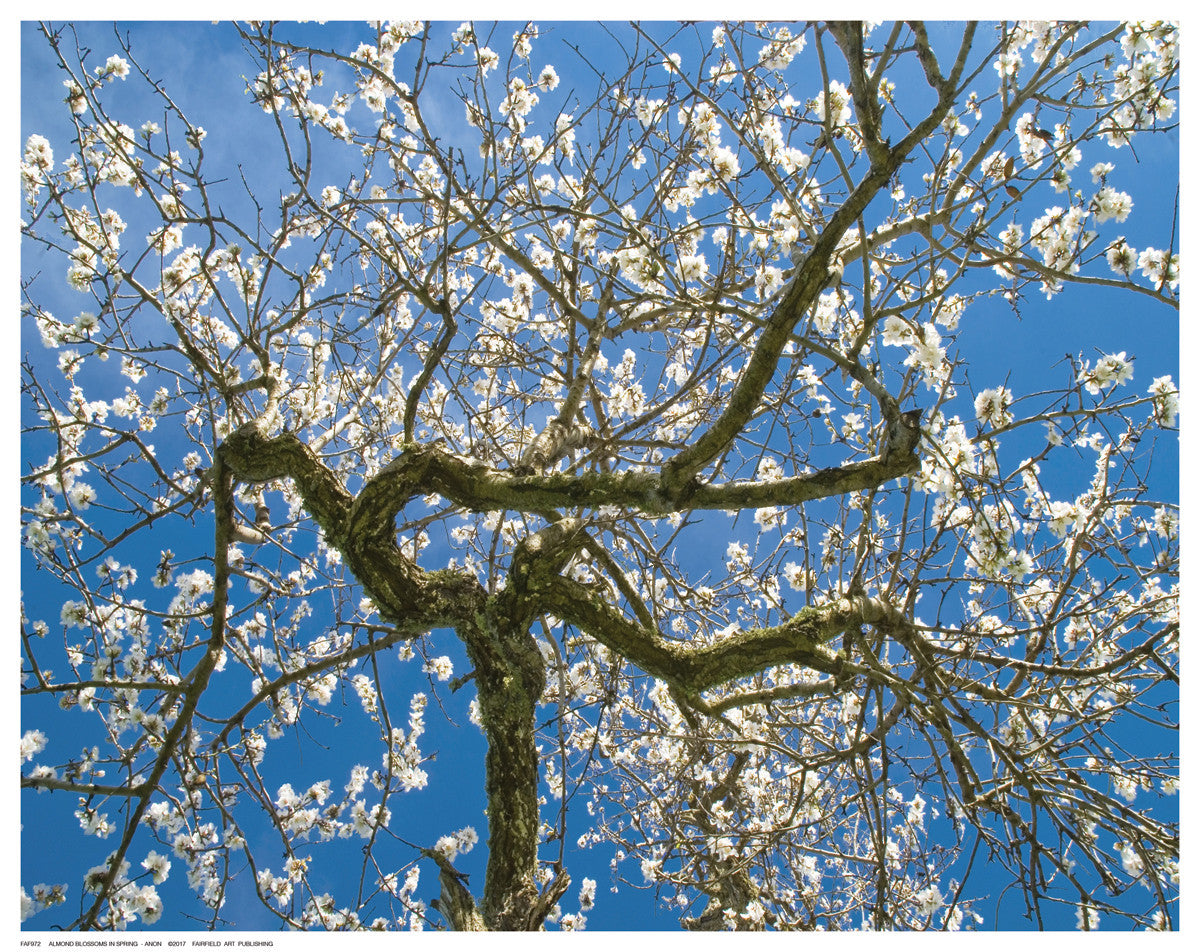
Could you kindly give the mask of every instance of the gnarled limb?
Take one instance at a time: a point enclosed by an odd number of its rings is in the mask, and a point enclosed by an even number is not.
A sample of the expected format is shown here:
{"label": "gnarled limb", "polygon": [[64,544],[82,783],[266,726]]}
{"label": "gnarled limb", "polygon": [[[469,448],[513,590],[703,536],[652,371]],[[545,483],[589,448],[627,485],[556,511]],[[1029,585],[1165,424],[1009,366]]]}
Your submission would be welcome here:
{"label": "gnarled limb", "polygon": [[[289,477],[380,611],[397,625],[397,634],[452,626],[463,640],[475,668],[482,723],[487,736],[486,777],[489,823],[489,855],[482,911],[478,911],[460,881],[442,876],[444,908],[454,928],[525,929],[541,925],[530,921],[531,910],[538,908],[537,853],[539,824],[535,709],[544,687],[543,660],[528,625],[533,614],[521,576],[503,592],[488,598],[473,576],[449,570],[426,572],[402,554],[395,540],[394,517],[426,478],[427,465],[440,459],[434,450],[420,450],[404,454],[353,498],[322,462],[290,433],[269,439],[246,427],[231,438],[226,451],[232,472],[246,482]],[[525,547],[529,560],[538,561],[544,554],[532,540]]]}
{"label": "gnarled limb", "polygon": [[[918,417],[891,420],[894,436],[885,454],[780,480],[693,485],[671,488],[664,477],[645,471],[566,473],[516,475],[429,446],[409,444],[352,499],[312,452],[289,433],[268,439],[242,430],[236,433],[240,476],[250,482],[286,477],[294,479],[302,496],[319,508],[318,518],[330,543],[340,548],[372,548],[388,544],[395,515],[416,495],[438,493],[466,510],[482,512],[509,509],[528,511],[621,506],[659,515],[693,509],[713,510],[772,505],[792,505],[878,486],[916,471],[920,464],[914,452],[919,436]],[[421,572],[414,564],[409,573]]]}
{"label": "gnarled limb", "polygon": [[545,586],[542,603],[547,608],[653,676],[662,679],[689,697],[778,665],[794,664],[839,677],[849,670],[846,662],[828,644],[852,626],[878,624],[909,625],[899,610],[879,599],[860,596],[843,598],[825,605],[806,607],[778,626],[742,630],[709,645],[692,646],[664,639],[660,632],[626,618],[618,609],[604,602],[593,590],[570,579],[558,576]]}
{"label": "gnarled limb", "polygon": [[930,50],[931,65],[925,67],[937,73],[939,99],[925,119],[914,127],[881,161],[872,163],[872,167],[832,216],[808,254],[801,260],[787,290],[766,323],[741,378],[729,396],[725,411],[696,441],[663,464],[663,484],[672,493],[687,485],[731,443],[745,426],[757,408],[794,328],[828,284],[830,263],[843,236],[909,156],[940,123],[949,110],[973,40],[974,27],[968,25],[951,75],[943,80]]}

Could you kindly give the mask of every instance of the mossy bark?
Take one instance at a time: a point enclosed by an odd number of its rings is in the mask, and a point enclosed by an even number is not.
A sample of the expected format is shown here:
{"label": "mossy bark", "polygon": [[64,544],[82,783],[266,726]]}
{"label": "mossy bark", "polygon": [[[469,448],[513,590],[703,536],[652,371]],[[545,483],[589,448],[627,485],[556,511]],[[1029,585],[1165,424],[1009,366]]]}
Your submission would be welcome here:
{"label": "mossy bark", "polygon": [[[433,628],[453,628],[463,640],[473,663],[487,745],[486,773],[489,825],[489,859],[481,909],[476,908],[460,880],[443,866],[443,907],[458,928],[536,929],[568,880],[562,875],[542,894],[537,885],[539,826],[535,711],[544,686],[544,664],[529,626],[538,613],[553,612],[693,700],[706,690],[779,664],[798,664],[838,676],[846,664],[827,644],[849,625],[898,620],[888,605],[860,598],[804,610],[780,626],[745,631],[715,644],[700,647],[665,640],[645,612],[632,605],[637,621],[561,574],[566,561],[585,545],[583,523],[555,513],[611,507],[655,516],[695,509],[739,509],[786,505],[867,489],[914,472],[918,468],[919,413],[901,413],[897,402],[853,356],[838,361],[877,398],[888,427],[887,442],[878,456],[774,482],[705,483],[700,475],[737,437],[757,410],[789,339],[827,284],[838,243],[903,162],[944,117],[963,67],[967,40],[948,79],[944,80],[930,49],[922,48],[922,63],[939,99],[932,112],[894,147],[877,139],[878,128],[869,124],[871,167],[810,249],[780,302],[766,319],[746,368],[718,419],[654,472],[537,473],[561,448],[549,437],[514,471],[505,472],[433,447],[405,443],[397,457],[352,496],[320,458],[293,433],[269,436],[252,423],[229,436],[220,452],[233,478],[247,483],[290,478],[318,525],[400,636],[416,637]],[[415,497],[435,492],[470,511],[514,510],[546,516],[551,525],[518,544],[504,589],[489,595],[471,573],[425,570],[403,555],[396,542],[395,517]]]}

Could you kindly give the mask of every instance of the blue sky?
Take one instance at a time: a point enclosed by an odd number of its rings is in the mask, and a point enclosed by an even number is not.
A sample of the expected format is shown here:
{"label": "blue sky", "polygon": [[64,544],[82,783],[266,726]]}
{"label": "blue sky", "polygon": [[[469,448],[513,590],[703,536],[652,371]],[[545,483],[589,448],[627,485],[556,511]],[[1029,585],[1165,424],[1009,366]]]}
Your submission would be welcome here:
{"label": "blue sky", "polygon": [[[1026,393],[1051,374],[1051,387],[1064,384],[1070,369],[1059,363],[1065,354],[1078,354],[1080,330],[1086,328],[1088,342],[1103,352],[1125,350],[1137,358],[1134,385],[1140,392],[1155,375],[1179,375],[1177,322],[1172,312],[1084,288],[1073,288],[1050,303],[1031,295],[1018,314],[996,299],[980,303],[959,339],[963,349],[987,356],[971,363],[971,380],[976,389],[1009,380],[1011,389]],[[252,68],[228,29],[207,24],[140,24],[121,26],[152,73],[162,77],[190,119],[210,130],[205,146],[211,169],[243,162],[249,183],[269,197],[280,188],[272,178],[275,137],[261,112],[244,94],[244,77]],[[484,835],[481,734],[465,719],[469,690],[452,696],[439,684],[445,711],[460,727],[455,730],[431,715],[423,749],[437,752],[428,788],[392,801],[394,833],[426,846],[439,836],[470,823]],[[27,925],[41,929],[71,918],[79,900],[78,876],[63,876],[60,853],[44,848],[71,818],[70,794],[23,794],[22,883],[72,881],[66,909],[43,912]],[[673,929],[677,917],[654,906],[645,891],[625,886],[611,896],[608,847],[568,851],[566,864],[575,884],[562,905],[572,912],[579,882],[587,875],[599,883],[597,906],[588,913],[589,929]],[[313,725],[313,741],[294,745],[295,761],[287,761],[286,742],[275,743],[263,768],[296,785],[329,777],[337,790],[357,756],[344,737],[353,735],[355,720],[367,725],[353,697],[329,712],[345,718],[340,730],[319,721]],[[1133,245],[1159,244],[1174,212],[1179,159],[1168,148],[1147,148],[1137,168],[1122,171],[1111,183],[1134,194],[1137,211],[1123,229]],[[22,26],[21,93],[21,141],[36,131],[65,147],[69,129],[56,69],[31,23]],[[62,595],[39,585],[26,560],[22,588],[29,617],[56,617]],[[195,910],[179,866],[162,891],[168,909],[160,927],[186,929],[197,925],[174,917],[177,909]],[[139,89],[132,83],[109,86],[114,112],[132,126],[147,118]],[[73,867],[81,871],[100,861],[114,843],[87,839],[68,828]],[[273,923],[255,902],[233,896],[225,911],[243,927],[270,927]],[[1178,460],[1164,443],[1155,469],[1163,498],[1178,496]],[[342,849],[325,869],[332,887],[359,876],[362,856]],[[79,30],[99,62],[117,49],[109,25],[89,24]],[[595,37],[589,25],[569,23],[542,37],[540,52],[559,42],[585,42]],[[458,862],[477,892],[481,891],[485,853],[482,845]],[[395,698],[432,687],[414,666],[395,663],[396,677],[408,679]],[[467,664],[455,638],[438,632],[429,655],[449,654],[463,671]],[[332,34],[366,38],[358,25],[306,26],[328,44]],[[65,736],[47,755],[47,762],[59,762],[89,740]],[[65,289],[57,307],[44,279],[39,289],[49,309],[72,313],[72,293]],[[21,716],[28,725],[39,724],[46,700],[25,705]],[[24,327],[21,349],[36,356],[40,348],[36,332]],[[572,87],[566,54],[552,58],[564,78],[560,94]],[[22,272],[36,271],[42,262],[37,253],[24,252]],[[723,549],[729,528],[713,519],[713,541]],[[430,899],[435,878],[427,863],[421,897]],[[207,522],[197,524],[199,555],[210,536]],[[264,830],[262,852],[264,865],[277,865]],[[446,95],[447,115],[461,113],[458,103]],[[43,449],[24,448],[32,461],[44,459]],[[584,816],[570,826],[576,836],[587,826]],[[1077,484],[1080,474],[1064,471],[1063,477]],[[512,32],[506,25],[496,32],[502,39]],[[182,558],[187,541],[175,545]],[[622,871],[637,880],[636,868]]]}

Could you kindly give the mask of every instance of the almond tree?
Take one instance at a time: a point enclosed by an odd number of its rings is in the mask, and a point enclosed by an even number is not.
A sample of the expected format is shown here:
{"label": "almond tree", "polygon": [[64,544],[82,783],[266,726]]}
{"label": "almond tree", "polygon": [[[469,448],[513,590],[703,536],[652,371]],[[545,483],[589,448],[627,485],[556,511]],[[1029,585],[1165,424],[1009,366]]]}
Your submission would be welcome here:
{"label": "almond tree", "polygon": [[[1180,268],[1168,187],[1134,201],[1124,190],[1148,156],[1173,169],[1178,31],[1167,23],[525,25],[385,23],[360,29],[259,23],[196,27],[245,50],[248,96],[207,132],[118,27],[103,50],[68,26],[40,26],[65,80],[69,137],[28,136],[23,160],[23,801],[105,840],[107,860],[22,889],[22,912],[83,930],[156,924],[164,911],[163,880],[185,878],[195,898],[180,913],[225,928],[231,892],[255,893],[274,922],[300,928],[582,929],[598,887],[567,869],[579,848],[607,844],[616,889],[650,888],[687,929],[1173,926],[1177,915],[1177,620],[1176,389],[1167,366],[1134,366],[1133,348],[1173,336]],[[478,838],[471,825],[409,841],[396,832],[407,792],[453,782],[421,746],[434,711],[486,739],[486,876],[470,881],[459,858]],[[293,752],[335,713],[357,766],[313,783]],[[1127,350],[1109,350],[1086,317],[1097,301],[1130,315]],[[339,893],[314,882],[346,840],[361,858]],[[1038,345],[1051,314],[1071,327],[1074,352],[1047,359]]]}

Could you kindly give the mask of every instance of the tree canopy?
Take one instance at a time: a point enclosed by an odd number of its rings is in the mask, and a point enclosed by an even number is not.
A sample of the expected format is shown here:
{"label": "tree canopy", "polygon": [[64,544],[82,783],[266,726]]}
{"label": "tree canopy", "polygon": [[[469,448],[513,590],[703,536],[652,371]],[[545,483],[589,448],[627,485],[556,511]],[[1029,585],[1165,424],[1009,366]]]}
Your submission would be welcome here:
{"label": "tree canopy", "polygon": [[1164,22],[489,24],[396,22],[366,24],[26,25],[24,45],[46,68],[24,95],[22,262],[22,801],[62,837],[51,879],[31,857],[22,873],[22,915],[30,928],[579,929],[609,909],[657,908],[688,929],[1174,928],[1178,917],[1177,28]]}

